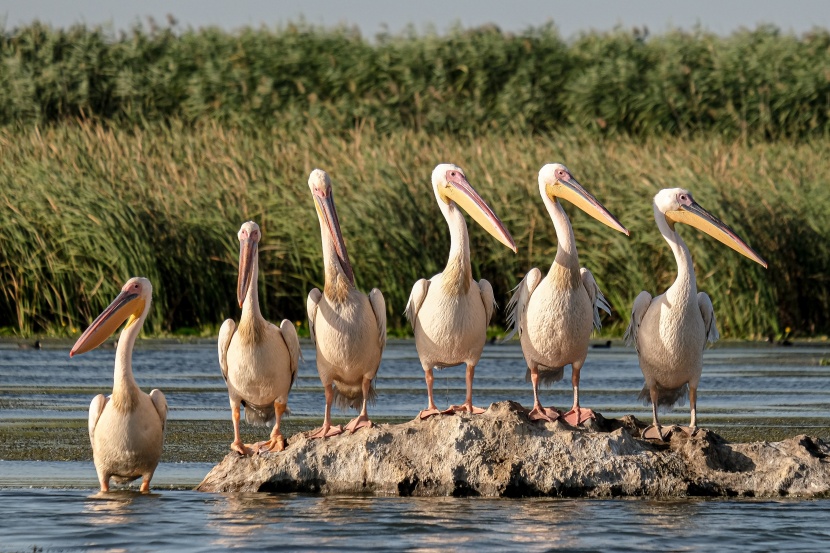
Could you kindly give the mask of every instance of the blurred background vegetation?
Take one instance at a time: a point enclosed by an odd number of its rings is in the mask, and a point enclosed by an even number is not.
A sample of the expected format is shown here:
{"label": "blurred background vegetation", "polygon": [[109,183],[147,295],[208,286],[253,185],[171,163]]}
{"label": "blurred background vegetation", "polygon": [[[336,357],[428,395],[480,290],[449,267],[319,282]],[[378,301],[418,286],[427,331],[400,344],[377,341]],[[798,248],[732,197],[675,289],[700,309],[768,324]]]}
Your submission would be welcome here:
{"label": "blurred background vegetation", "polygon": [[516,256],[470,223],[475,277],[491,280],[500,306],[530,266],[549,267],[557,240],[538,194],[537,171],[546,162],[561,161],[633,232],[629,240],[565,205],[574,225],[582,264],[591,269],[616,312],[603,329],[607,336],[621,335],[638,291],[662,292],[675,277],[675,264],[653,221],[650,198],[663,187],[689,187],[702,205],[729,224],[771,264],[767,271],[691,228],[681,230],[695,258],[700,288],[711,294],[723,336],[746,338],[778,336],[789,326],[796,336],[819,336],[830,331],[830,159],[830,33],[822,30],[796,37],[769,27],[722,36],[678,31],[651,37],[628,31],[587,34],[565,42],[551,26],[506,35],[494,28],[458,29],[446,35],[381,36],[370,42],[351,31],[298,26],[233,32],[144,27],[117,34],[98,28],[55,29],[37,24],[1,33],[0,52],[0,325],[6,333],[75,335],[112,299],[128,276],[143,275],[153,280],[156,306],[148,328],[151,333],[214,332],[223,319],[239,315],[235,299],[238,227],[250,218],[262,225],[260,296],[266,317],[304,322],[306,294],[323,279],[319,229],[306,181],[311,168],[322,167],[332,175],[341,222],[359,286],[384,291],[392,333],[408,331],[402,313],[413,282],[442,270],[449,246],[447,229],[431,191],[429,175],[437,162],[457,162],[510,229],[520,250]]}

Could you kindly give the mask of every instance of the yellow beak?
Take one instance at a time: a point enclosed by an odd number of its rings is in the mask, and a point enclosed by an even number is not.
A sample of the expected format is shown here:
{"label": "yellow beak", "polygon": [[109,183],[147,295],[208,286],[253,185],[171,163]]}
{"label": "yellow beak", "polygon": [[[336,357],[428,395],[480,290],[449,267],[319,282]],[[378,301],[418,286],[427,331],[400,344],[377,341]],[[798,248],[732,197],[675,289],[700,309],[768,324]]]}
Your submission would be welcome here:
{"label": "yellow beak", "polygon": [[448,170],[445,186],[438,189],[445,202],[453,201],[462,208],[481,226],[500,242],[516,253],[517,249],[514,240],[503,224],[493,211],[472,187],[463,175],[456,173],[453,177]]}
{"label": "yellow beak", "polygon": [[352,284],[354,285],[355,281],[352,267],[350,263],[335,206],[331,189],[326,194],[319,192],[314,192],[314,197],[315,203],[321,224],[327,229],[332,239],[337,257],[342,270]]}
{"label": "yellow beak", "polygon": [[128,319],[127,327],[133,324],[143,313],[145,306],[145,301],[138,294],[122,291],[108,307],[98,316],[77,341],[70,352],[70,357],[87,352],[97,347],[116,331],[121,324]]}
{"label": "yellow beak", "polygon": [[668,211],[665,215],[670,222],[687,224],[698,229],[766,268],[768,264],[751,248],[727,225],[712,215],[693,200],[690,206],[681,206],[679,210]]}
{"label": "yellow beak", "polygon": [[243,304],[252,280],[254,262],[257,255],[258,244],[255,240],[247,239],[240,241],[240,252],[237,295],[240,308]]}
{"label": "yellow beak", "polygon": [[628,237],[630,234],[629,230],[622,225],[600,202],[574,179],[571,178],[567,181],[557,181],[553,184],[546,184],[546,192],[549,198],[554,199],[557,197],[567,200],[591,216],[613,229],[623,233]]}

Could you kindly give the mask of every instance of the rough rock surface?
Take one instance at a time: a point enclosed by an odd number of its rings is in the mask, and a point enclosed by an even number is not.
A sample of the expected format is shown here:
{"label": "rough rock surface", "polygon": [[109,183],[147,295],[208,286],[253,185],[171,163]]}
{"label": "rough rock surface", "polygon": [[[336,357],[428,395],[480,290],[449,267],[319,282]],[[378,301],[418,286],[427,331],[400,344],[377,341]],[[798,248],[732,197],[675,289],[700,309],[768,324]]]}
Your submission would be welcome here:
{"label": "rough rock surface", "polygon": [[322,440],[310,440],[300,433],[291,438],[286,451],[246,457],[231,452],[207,475],[197,489],[210,492],[241,491],[339,493],[366,493],[429,496],[506,496],[608,497],[631,496],[677,497],[693,496],[796,497],[830,497],[830,445],[804,434],[781,442],[727,443],[719,435],[701,429],[693,438],[680,431],[673,432],[668,443],[646,441],[638,437],[644,424],[630,416],[618,420],[598,418],[589,428],[572,428],[560,422],[542,424],[528,421],[526,410],[515,402],[498,402],[482,415],[441,416],[395,425],[382,425]]}

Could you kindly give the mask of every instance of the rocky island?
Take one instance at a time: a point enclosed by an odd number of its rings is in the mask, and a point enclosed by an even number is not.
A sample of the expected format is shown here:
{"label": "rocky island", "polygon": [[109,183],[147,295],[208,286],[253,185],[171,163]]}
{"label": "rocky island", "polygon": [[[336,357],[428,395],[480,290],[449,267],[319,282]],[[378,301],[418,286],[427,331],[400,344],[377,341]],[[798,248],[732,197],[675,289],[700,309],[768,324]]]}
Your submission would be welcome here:
{"label": "rocky island", "polygon": [[740,497],[830,497],[830,445],[817,438],[800,435],[781,442],[729,443],[713,432],[702,429],[692,436],[680,431],[672,432],[669,442],[655,442],[639,438],[645,424],[631,416],[606,420],[600,415],[586,427],[573,428],[561,422],[540,424],[528,421],[527,410],[514,401],[496,402],[482,415],[439,416],[395,425],[384,424],[327,439],[311,440],[301,433],[292,436],[285,451],[244,457],[231,451],[205,478],[196,490],[211,492],[237,491],[388,494],[405,496],[574,497],[601,498],[631,496],[670,497],[709,496]]}

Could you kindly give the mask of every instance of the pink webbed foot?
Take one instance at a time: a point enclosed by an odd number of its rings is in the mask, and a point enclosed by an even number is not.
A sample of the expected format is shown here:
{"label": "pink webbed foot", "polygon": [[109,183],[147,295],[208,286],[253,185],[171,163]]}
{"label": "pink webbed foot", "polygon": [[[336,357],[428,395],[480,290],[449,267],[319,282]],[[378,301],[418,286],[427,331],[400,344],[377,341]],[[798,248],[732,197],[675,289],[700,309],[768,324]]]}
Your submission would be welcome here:
{"label": "pink webbed foot", "polygon": [[371,428],[373,425],[372,421],[366,416],[360,415],[348,423],[344,429],[346,431],[353,433],[362,428]]}
{"label": "pink webbed foot", "polygon": [[438,415],[452,415],[455,411],[451,408],[444,410],[439,410],[434,407],[423,410],[419,412],[418,417],[420,420],[424,420],[433,416]]}
{"label": "pink webbed foot", "polygon": [[460,405],[453,405],[448,409],[455,413],[462,412],[468,412],[472,414],[482,414],[487,410],[471,405],[473,404],[464,404]]}
{"label": "pink webbed foot", "polygon": [[701,430],[700,427],[694,426],[695,427],[685,426],[678,426],[676,428],[685,433],[687,436],[692,437],[696,436]]}
{"label": "pink webbed foot", "polygon": [[652,424],[644,429],[641,434],[641,437],[648,440],[669,441],[672,433],[679,428],[676,426],[665,428],[661,425],[656,425]]}
{"label": "pink webbed foot", "polygon": [[256,443],[252,445],[251,449],[256,453],[276,452],[283,451],[287,444],[286,439],[280,434],[273,436],[268,440]]}
{"label": "pink webbed foot", "polygon": [[326,438],[336,436],[342,433],[343,429],[341,425],[335,425],[337,426],[322,427],[313,431],[307,436],[312,439]]}
{"label": "pink webbed foot", "polygon": [[571,426],[577,426],[590,419],[596,419],[594,412],[590,409],[577,407],[572,409],[563,415],[563,419]]}
{"label": "pink webbed foot", "polygon": [[548,422],[553,422],[560,417],[560,412],[554,408],[548,408],[539,406],[535,406],[528,414],[529,420],[534,421],[542,420]]}
{"label": "pink webbed foot", "polygon": [[236,440],[230,445],[230,449],[243,456],[253,455],[253,452],[250,445],[244,443],[240,440]]}

